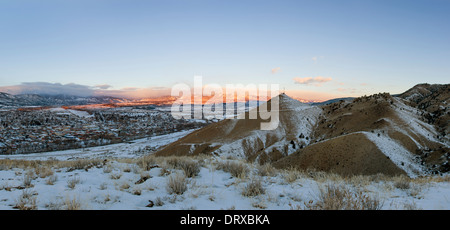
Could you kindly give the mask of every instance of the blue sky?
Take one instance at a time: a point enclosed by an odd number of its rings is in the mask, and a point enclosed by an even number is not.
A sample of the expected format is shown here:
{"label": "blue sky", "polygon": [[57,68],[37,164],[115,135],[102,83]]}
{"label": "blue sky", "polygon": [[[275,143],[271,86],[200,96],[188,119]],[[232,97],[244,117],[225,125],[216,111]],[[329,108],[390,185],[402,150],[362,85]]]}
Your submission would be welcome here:
{"label": "blue sky", "polygon": [[356,96],[381,92],[400,93],[419,83],[450,83],[450,0],[402,1],[398,0],[322,1],[285,0],[265,1],[229,0],[225,1],[171,0],[152,1],[122,0],[69,0],[41,1],[1,0],[0,5],[0,91],[14,85],[19,88],[25,83],[41,82],[66,85],[71,83],[91,87],[106,85],[108,90],[116,90],[161,87],[170,87],[178,82],[191,83],[195,74],[203,76],[204,82],[222,84],[277,83],[288,91],[306,98],[321,95],[325,97]]}

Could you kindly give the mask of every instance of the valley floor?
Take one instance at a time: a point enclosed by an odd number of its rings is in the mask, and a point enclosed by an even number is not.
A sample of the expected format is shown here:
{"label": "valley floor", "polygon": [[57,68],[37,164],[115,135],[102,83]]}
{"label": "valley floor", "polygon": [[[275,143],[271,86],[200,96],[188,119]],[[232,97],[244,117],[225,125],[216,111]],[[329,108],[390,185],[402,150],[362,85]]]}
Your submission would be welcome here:
{"label": "valley floor", "polygon": [[138,140],[133,143],[97,147],[77,153],[73,150],[40,154],[5,156],[0,157],[0,209],[34,209],[43,210],[54,209],[135,210],[156,210],[160,209],[173,210],[195,209],[200,210],[258,209],[269,210],[282,209],[286,210],[333,209],[421,209],[425,210],[450,209],[450,176],[421,177],[412,179],[405,177],[387,177],[380,175],[344,178],[337,175],[313,171],[302,172],[291,170],[277,170],[268,165],[263,166],[249,163],[239,160],[207,156],[185,157],[154,157],[139,153],[148,146],[153,147],[166,144],[186,135],[188,131],[148,139]]}

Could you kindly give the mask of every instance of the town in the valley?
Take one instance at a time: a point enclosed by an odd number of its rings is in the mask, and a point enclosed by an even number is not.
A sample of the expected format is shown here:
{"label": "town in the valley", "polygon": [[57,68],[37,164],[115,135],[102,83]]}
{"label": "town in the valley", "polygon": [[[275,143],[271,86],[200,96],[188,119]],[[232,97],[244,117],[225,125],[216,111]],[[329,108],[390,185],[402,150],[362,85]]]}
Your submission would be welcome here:
{"label": "town in the valley", "polygon": [[136,139],[176,132],[182,130],[197,128],[204,126],[208,121],[198,120],[174,119],[169,112],[151,107],[138,108],[134,107],[104,108],[92,108],[80,110],[73,109],[64,107],[36,107],[2,108],[0,111],[0,154],[22,154],[91,147],[96,146],[130,141]]}

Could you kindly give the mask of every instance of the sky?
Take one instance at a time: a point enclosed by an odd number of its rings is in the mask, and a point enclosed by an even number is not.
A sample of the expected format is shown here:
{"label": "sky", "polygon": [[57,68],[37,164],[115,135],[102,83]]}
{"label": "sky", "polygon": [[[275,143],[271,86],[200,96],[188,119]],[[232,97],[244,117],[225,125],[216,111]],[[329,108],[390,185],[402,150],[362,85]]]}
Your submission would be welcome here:
{"label": "sky", "polygon": [[419,83],[448,84],[450,77],[450,0],[372,0],[351,1],[347,0],[294,0],[252,0],[63,0],[1,0],[0,5],[0,91],[16,94],[23,93],[63,92],[77,94],[108,94],[141,97],[155,96],[179,83],[193,84],[194,76],[202,76],[205,84],[276,84],[290,95],[312,100],[322,100],[339,97],[368,95],[381,92],[401,93]]}

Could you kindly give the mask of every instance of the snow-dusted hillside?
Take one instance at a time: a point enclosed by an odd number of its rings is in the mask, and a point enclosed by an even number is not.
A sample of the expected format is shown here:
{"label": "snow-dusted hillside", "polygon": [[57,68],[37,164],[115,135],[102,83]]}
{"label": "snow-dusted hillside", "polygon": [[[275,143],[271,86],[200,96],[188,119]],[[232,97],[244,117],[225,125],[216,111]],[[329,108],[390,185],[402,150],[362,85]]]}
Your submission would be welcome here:
{"label": "snow-dusted hillside", "polygon": [[[260,112],[259,108],[254,109],[240,115],[246,119],[229,119],[221,121],[201,129],[170,145],[156,154],[162,155],[210,153],[217,154],[221,156],[229,156],[262,161],[268,158],[285,156],[309,144],[310,143],[313,130],[318,118],[322,111],[319,107],[305,104],[291,98],[284,94],[280,94],[277,98],[279,99],[279,109],[268,110],[274,113],[278,113],[276,118],[271,118],[279,120],[278,124],[274,130],[261,130],[261,124],[266,121],[257,116],[257,120],[249,117],[256,111]],[[267,102],[270,108],[271,101]]]}

